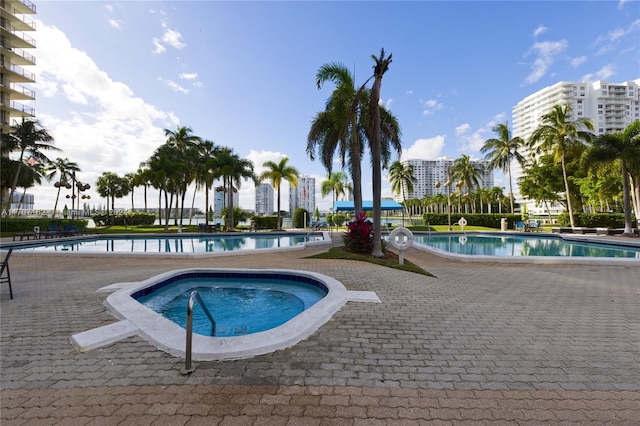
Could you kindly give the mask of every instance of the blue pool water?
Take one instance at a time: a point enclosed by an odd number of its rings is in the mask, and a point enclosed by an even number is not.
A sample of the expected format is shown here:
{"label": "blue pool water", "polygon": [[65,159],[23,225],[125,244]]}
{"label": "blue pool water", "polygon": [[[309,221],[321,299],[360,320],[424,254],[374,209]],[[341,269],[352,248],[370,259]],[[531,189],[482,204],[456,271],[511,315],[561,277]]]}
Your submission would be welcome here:
{"label": "blue pool water", "polygon": [[26,251],[47,252],[114,253],[209,253],[233,251],[293,247],[301,243],[317,241],[323,241],[322,233],[315,233],[310,235],[302,234],[280,233],[278,234],[252,234],[212,236],[124,236],[118,237],[110,236],[60,241],[55,241],[46,240],[27,245],[20,245],[13,248]]}
{"label": "blue pool water", "polygon": [[457,254],[485,256],[520,257],[540,256],[545,257],[582,257],[605,258],[623,258],[640,259],[640,246],[628,246],[602,242],[590,242],[570,240],[552,236],[536,236],[483,234],[427,235],[415,234],[415,243]]}
{"label": "blue pool water", "polygon": [[[213,275],[183,278],[167,284],[158,286],[145,294],[133,295],[139,302],[182,327],[186,329],[186,316],[188,300],[192,291],[197,290],[205,305],[216,321],[216,337],[236,336],[255,333],[278,327],[312,306],[327,294],[327,290],[311,283],[273,278],[247,277],[237,278]],[[200,305],[196,302],[193,313],[193,332],[199,334],[211,337],[212,326]]]}

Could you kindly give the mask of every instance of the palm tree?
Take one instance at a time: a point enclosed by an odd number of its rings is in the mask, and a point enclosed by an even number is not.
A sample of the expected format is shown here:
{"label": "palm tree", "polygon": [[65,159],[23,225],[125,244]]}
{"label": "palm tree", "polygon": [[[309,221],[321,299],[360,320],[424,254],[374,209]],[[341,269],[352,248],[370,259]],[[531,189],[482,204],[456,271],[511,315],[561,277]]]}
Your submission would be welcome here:
{"label": "palm tree", "polygon": [[54,146],[54,142],[53,138],[46,130],[42,128],[38,120],[26,120],[22,117],[22,121],[11,126],[11,132],[2,134],[2,152],[8,152],[20,151],[19,157],[17,161],[17,166],[10,189],[9,197],[7,205],[7,212],[10,208],[22,168],[29,166],[24,164],[25,160],[25,154],[29,154],[30,157],[35,164],[48,164],[50,161],[42,151],[50,150],[59,151],[61,150]]}
{"label": "palm tree", "polygon": [[196,168],[196,182],[200,185],[204,185],[205,197],[205,224],[208,225],[209,221],[209,192],[213,185],[216,175],[213,169],[215,165],[214,157],[219,153],[220,148],[215,145],[214,142],[207,140],[203,140],[197,145],[197,150],[199,158],[195,166]]}
{"label": "palm tree", "polygon": [[356,213],[362,211],[361,174],[361,164],[362,146],[361,135],[358,130],[359,113],[358,104],[354,102],[356,95],[355,82],[352,74],[345,66],[339,63],[331,63],[321,66],[316,75],[316,84],[319,90],[326,81],[332,81],[336,86],[326,104],[325,111],[318,113],[313,121],[308,137],[307,152],[310,158],[314,161],[316,148],[320,153],[321,161],[328,173],[332,172],[334,153],[339,149],[343,169],[348,162],[353,181],[354,205]]}
{"label": "palm tree", "polygon": [[[468,197],[473,189],[480,186],[480,180],[482,172],[476,164],[472,163],[470,157],[467,155],[462,155],[460,158],[455,160],[450,170],[452,179],[459,181],[456,185],[459,191],[459,200],[462,194],[462,187],[466,188],[466,193]],[[475,213],[475,206],[473,206],[474,211]],[[461,210],[459,205],[459,212]]]}
{"label": "palm tree", "polygon": [[80,169],[77,163],[71,161],[67,158],[57,158],[56,160],[52,161],[47,170],[49,172],[46,177],[50,180],[59,172],[59,179],[54,185],[57,189],[56,199],[52,215],[52,218],[55,218],[60,192],[62,187],[70,188],[69,180],[71,177],[72,173],[79,172]]}
{"label": "palm tree", "polygon": [[96,190],[100,196],[107,198],[107,216],[109,216],[109,198],[111,201],[111,211],[115,211],[115,199],[124,197],[129,193],[128,184],[125,178],[123,178],[112,172],[103,172],[96,182]]}
{"label": "palm tree", "polygon": [[283,157],[278,164],[270,160],[262,164],[267,169],[258,178],[259,181],[270,180],[273,186],[277,191],[277,229],[280,230],[281,226],[280,216],[281,212],[280,204],[281,198],[281,185],[284,180],[290,183],[291,187],[296,188],[297,186],[297,181],[299,174],[298,170],[296,168],[287,165],[289,158]]}
{"label": "palm tree", "polygon": [[372,128],[371,141],[371,151],[373,194],[373,228],[374,228],[372,257],[383,258],[381,236],[381,179],[382,159],[381,155],[382,147],[381,122],[379,104],[382,79],[389,66],[392,61],[392,53],[387,58],[383,49],[382,49],[379,57],[371,55],[375,63],[374,70],[374,83],[371,91],[370,102],[371,130]]}
{"label": "palm tree", "polygon": [[511,137],[507,121],[494,127],[492,130],[497,133],[498,138],[492,138],[485,141],[484,145],[481,149],[482,153],[486,154],[485,159],[489,161],[489,167],[491,170],[499,168],[508,174],[509,183],[510,201],[511,213],[514,214],[514,198],[512,184],[511,164],[514,159],[523,167],[525,163],[525,157],[519,152],[525,147],[525,141],[519,137]]}
{"label": "palm tree", "polygon": [[240,187],[242,179],[250,179],[257,180],[254,174],[254,165],[250,160],[242,159],[229,148],[222,148],[213,163],[215,168],[217,177],[222,177],[223,181],[224,192],[228,194],[228,203],[227,205],[228,217],[227,230],[234,230],[234,218],[233,195]]}
{"label": "palm tree", "polygon": [[[337,85],[326,105],[325,110],[317,114],[313,121],[308,135],[307,154],[314,161],[316,149],[319,153],[322,163],[328,172],[332,172],[333,159],[335,152],[339,150],[343,170],[348,165],[353,183],[354,209],[356,213],[362,212],[361,168],[361,158],[366,140],[371,150],[372,126],[370,118],[370,91],[365,87],[371,77],[356,91],[353,77],[343,65],[334,63],[322,66],[316,76],[319,89],[325,81],[333,81]],[[376,104],[381,118],[381,152],[383,168],[387,166],[390,159],[390,146],[399,153],[401,149],[399,124],[396,117],[382,106]]]}
{"label": "palm tree", "polygon": [[125,174],[123,179],[126,184],[127,188],[131,195],[131,207],[132,213],[135,208],[134,205],[134,190],[137,185],[137,181],[136,174],[134,173],[128,173],[126,174]]}
{"label": "palm tree", "polygon": [[[625,229],[623,235],[628,236],[633,236],[631,213],[630,181],[633,177],[630,171],[634,169],[633,162],[637,162],[640,157],[640,138],[636,137],[640,134],[640,121],[636,121],[627,127],[624,131],[600,136],[593,141],[593,144],[585,153],[584,161],[589,165],[594,165],[606,163],[616,163],[619,167],[622,181],[623,191],[623,208],[625,219]],[[638,179],[640,176],[636,175],[634,179]]]}
{"label": "palm tree", "polygon": [[529,142],[530,146],[534,153],[553,153],[555,162],[561,164],[565,189],[567,204],[571,228],[575,227],[566,163],[566,153],[569,148],[583,146],[585,141],[589,142],[594,135],[590,132],[594,129],[593,123],[590,119],[582,117],[572,120],[571,113],[572,109],[569,103],[564,106],[559,105],[555,105],[549,113],[542,116],[542,122],[533,132]]}
{"label": "palm tree", "polygon": [[[389,173],[389,177],[393,194],[402,194],[403,204],[406,210],[407,197],[407,192],[411,193],[414,189],[414,184],[417,180],[414,174],[414,168],[412,164],[396,161],[390,166]],[[409,212],[409,219],[411,224],[413,225],[412,217]]]}
{"label": "palm tree", "polygon": [[[175,217],[176,223],[179,215],[180,225],[182,225],[185,198],[188,187],[195,177],[194,166],[197,162],[197,156],[196,152],[197,146],[201,141],[201,138],[195,135],[190,127],[186,126],[178,126],[175,131],[164,129],[165,136],[167,136],[167,144],[177,150],[182,156],[182,162],[184,165],[184,172],[176,182],[176,187],[177,191],[176,196],[181,199],[176,198],[176,213]],[[180,211],[178,214],[178,203],[180,201]]]}
{"label": "palm tree", "polygon": [[326,180],[322,182],[321,187],[321,196],[324,197],[330,193],[332,193],[333,197],[333,206],[334,206],[340,195],[346,195],[346,193],[352,191],[351,185],[347,181],[347,175],[343,172],[330,172]]}

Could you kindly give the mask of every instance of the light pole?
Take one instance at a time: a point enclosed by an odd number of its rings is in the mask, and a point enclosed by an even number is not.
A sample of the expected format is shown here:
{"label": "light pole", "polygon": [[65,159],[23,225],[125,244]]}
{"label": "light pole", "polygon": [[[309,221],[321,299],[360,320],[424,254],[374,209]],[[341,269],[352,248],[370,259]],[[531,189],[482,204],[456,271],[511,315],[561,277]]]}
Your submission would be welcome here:
{"label": "light pole", "polygon": [[[72,202],[71,217],[72,221],[74,219],[75,211],[75,201],[78,197],[78,203],[77,207],[79,208],[80,199],[90,199],[90,195],[81,195],[81,191],[82,192],[90,188],[90,184],[85,184],[76,179],[75,170],[71,175],[71,177],[73,184],[71,187],[72,191],[72,196],[67,195],[66,198],[71,198]],[[77,196],[76,193],[76,188],[77,190]],[[69,186],[66,187],[69,188]]]}

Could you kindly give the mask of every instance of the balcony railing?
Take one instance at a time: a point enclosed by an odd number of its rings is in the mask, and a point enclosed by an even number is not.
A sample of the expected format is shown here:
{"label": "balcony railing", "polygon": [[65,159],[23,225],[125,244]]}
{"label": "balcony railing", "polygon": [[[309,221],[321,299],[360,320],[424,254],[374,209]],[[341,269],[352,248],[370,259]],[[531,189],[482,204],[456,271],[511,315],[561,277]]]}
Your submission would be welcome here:
{"label": "balcony railing", "polygon": [[0,25],[0,27],[4,28],[5,30],[9,32],[33,46],[37,46],[36,45],[35,39],[29,36],[25,33],[20,31],[11,25],[10,26],[6,20],[4,23]]}
{"label": "balcony railing", "polygon": [[19,102],[11,101],[10,104],[10,108],[21,112],[27,115],[34,116],[35,116],[35,109],[33,108],[20,103]]}
{"label": "balcony railing", "polygon": [[28,72],[23,68],[19,66],[12,64],[10,68],[9,69],[13,72],[24,77],[24,78],[28,79],[32,81],[35,81],[35,74]]}
{"label": "balcony railing", "polygon": [[0,40],[0,47],[4,48],[19,56],[23,58],[27,61],[35,65],[36,63],[36,57],[32,55],[25,50],[20,48],[15,47],[14,45],[6,40]]}

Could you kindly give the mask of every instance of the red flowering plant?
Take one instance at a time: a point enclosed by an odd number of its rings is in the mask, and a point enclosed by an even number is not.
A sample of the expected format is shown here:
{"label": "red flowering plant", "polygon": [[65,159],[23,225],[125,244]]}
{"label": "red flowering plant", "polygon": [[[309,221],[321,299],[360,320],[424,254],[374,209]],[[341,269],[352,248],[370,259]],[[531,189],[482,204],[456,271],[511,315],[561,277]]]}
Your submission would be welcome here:
{"label": "red flowering plant", "polygon": [[366,213],[362,212],[357,214],[354,220],[348,223],[348,229],[343,239],[345,245],[348,250],[355,253],[370,254],[373,249],[373,224],[365,219],[367,219]]}

